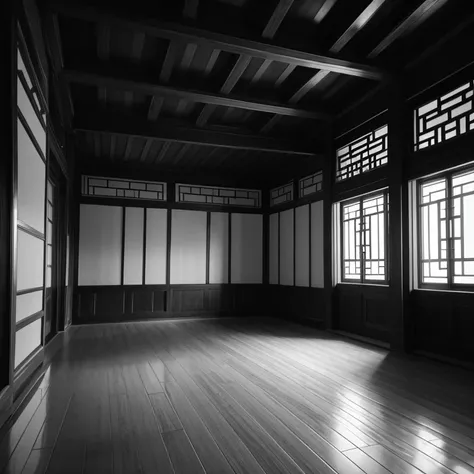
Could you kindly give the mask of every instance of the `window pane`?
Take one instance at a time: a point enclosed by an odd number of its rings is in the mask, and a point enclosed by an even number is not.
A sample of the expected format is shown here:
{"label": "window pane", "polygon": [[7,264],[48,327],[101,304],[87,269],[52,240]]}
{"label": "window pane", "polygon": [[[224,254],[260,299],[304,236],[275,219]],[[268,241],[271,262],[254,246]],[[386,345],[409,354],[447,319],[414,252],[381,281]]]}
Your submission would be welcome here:
{"label": "window pane", "polygon": [[474,170],[453,175],[452,181],[453,193],[456,196],[453,200],[453,235],[454,257],[454,270],[453,283],[458,284],[474,284]]}
{"label": "window pane", "polygon": [[385,208],[384,195],[377,195],[372,197],[364,199],[362,203],[364,218],[364,232],[365,242],[364,249],[365,253],[364,278],[368,280],[373,280],[384,281],[386,278],[386,271],[384,257],[385,233],[384,216]]}
{"label": "window pane", "polygon": [[349,280],[360,281],[361,276],[360,267],[360,235],[361,229],[360,206],[360,202],[348,204],[342,206],[343,224],[342,228],[343,232],[343,279]]}
{"label": "window pane", "polygon": [[421,251],[421,278],[423,283],[435,283],[444,284],[448,283],[448,278],[447,251],[448,247],[447,238],[447,217],[446,212],[447,200],[447,183],[445,178],[423,183],[420,190],[421,203],[420,214],[421,223],[420,227]]}

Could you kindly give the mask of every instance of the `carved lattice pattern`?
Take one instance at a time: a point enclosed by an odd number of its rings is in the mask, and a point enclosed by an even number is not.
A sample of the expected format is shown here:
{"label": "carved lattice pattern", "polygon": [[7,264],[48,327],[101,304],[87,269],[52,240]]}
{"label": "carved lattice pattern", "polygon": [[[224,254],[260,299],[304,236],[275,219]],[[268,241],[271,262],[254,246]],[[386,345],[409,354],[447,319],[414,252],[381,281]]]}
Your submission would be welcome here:
{"label": "carved lattice pattern", "polygon": [[233,206],[259,208],[261,205],[261,191],[257,190],[229,188],[225,187],[206,186],[202,186],[182,184],[176,184],[176,202],[182,202]]}
{"label": "carved lattice pattern", "polygon": [[317,192],[322,191],[322,170],[316,173],[306,177],[299,180],[299,197],[301,198]]}
{"label": "carved lattice pattern", "polygon": [[294,200],[293,199],[293,184],[292,182],[285,185],[275,188],[270,191],[270,206],[274,206],[280,204]]}

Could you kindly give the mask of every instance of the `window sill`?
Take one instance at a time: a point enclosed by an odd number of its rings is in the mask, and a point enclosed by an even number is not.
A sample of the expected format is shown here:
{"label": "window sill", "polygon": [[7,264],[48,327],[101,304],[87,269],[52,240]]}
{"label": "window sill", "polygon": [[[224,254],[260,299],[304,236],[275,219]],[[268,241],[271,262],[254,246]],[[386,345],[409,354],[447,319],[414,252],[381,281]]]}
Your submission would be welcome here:
{"label": "window sill", "polygon": [[369,283],[353,282],[338,282],[337,285],[359,286],[368,287],[377,287],[388,288],[391,286],[390,285],[386,283],[382,284]]}
{"label": "window sill", "polygon": [[436,289],[434,288],[413,288],[412,292],[413,291],[419,291],[428,292],[458,294],[467,294],[474,295],[474,289],[468,290],[451,289],[443,288]]}

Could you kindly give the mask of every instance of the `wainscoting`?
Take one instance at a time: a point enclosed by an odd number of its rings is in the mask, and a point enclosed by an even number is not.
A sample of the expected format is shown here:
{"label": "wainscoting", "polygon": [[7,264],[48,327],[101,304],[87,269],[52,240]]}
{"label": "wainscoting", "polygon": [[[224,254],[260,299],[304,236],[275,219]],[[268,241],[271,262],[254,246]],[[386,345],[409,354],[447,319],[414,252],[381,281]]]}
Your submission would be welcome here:
{"label": "wainscoting", "polygon": [[233,284],[213,285],[171,285],[169,288],[165,285],[109,286],[82,286],[77,288],[74,300],[73,324],[80,324],[100,322],[114,322],[150,319],[185,317],[212,317],[241,315],[262,316],[265,302],[263,296],[262,285],[244,284]]}
{"label": "wainscoting", "polygon": [[270,316],[281,318],[294,321],[300,321],[311,325],[322,326],[324,319],[324,289],[320,288],[316,288],[276,285],[268,285],[265,287],[266,297],[268,304],[268,308],[271,313]]}
{"label": "wainscoting", "polygon": [[412,345],[414,350],[423,351],[446,357],[468,362],[474,362],[474,345],[473,341],[474,329],[474,294],[457,292],[443,292],[424,290],[414,290],[410,298],[410,312]]}
{"label": "wainscoting", "polygon": [[335,292],[335,328],[344,331],[386,342],[389,342],[389,321],[390,313],[387,309],[387,303],[389,300],[389,287],[374,286],[345,284],[343,285],[338,285]]}

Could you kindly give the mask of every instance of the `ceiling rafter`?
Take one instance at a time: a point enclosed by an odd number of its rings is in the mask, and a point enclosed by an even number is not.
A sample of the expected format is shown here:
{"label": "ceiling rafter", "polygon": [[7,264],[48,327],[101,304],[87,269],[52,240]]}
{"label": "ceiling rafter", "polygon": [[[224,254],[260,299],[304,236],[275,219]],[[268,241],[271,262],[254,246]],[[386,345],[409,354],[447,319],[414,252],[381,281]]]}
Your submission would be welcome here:
{"label": "ceiling rafter", "polygon": [[133,19],[117,15],[111,11],[107,12],[91,7],[79,7],[66,3],[59,3],[51,1],[48,6],[52,10],[67,16],[95,22],[103,21],[128,29],[140,31],[155,37],[209,45],[215,48],[238,54],[247,54],[251,56],[316,69],[322,69],[343,74],[374,80],[382,80],[385,75],[382,71],[375,67],[341,59],[330,55],[315,54],[282,47],[274,44],[255,41],[247,39],[225,35],[184,25],[145,19]]}
{"label": "ceiling rafter", "polygon": [[315,145],[308,143],[270,139],[266,137],[224,132],[170,125],[167,121],[152,122],[135,117],[123,116],[116,113],[108,113],[98,110],[84,116],[75,117],[74,126],[76,131],[90,132],[100,134],[106,134],[119,135],[127,137],[138,137],[151,140],[202,145],[214,147],[264,151],[278,154],[283,153],[298,156],[310,156],[318,154]]}
{"label": "ceiling rafter", "polygon": [[277,5],[264,30],[262,33],[262,38],[273,38],[295,0],[279,0]]}
{"label": "ceiling rafter", "polygon": [[170,97],[208,104],[219,105],[263,112],[313,119],[326,120],[330,119],[329,114],[324,111],[307,110],[290,106],[274,103],[245,98],[239,98],[206,92],[200,91],[194,91],[168,86],[137,81],[113,76],[103,75],[93,72],[87,72],[75,70],[63,70],[61,77],[65,78],[67,81],[97,86],[98,87],[104,86],[114,88],[120,90],[141,92],[155,96]]}

